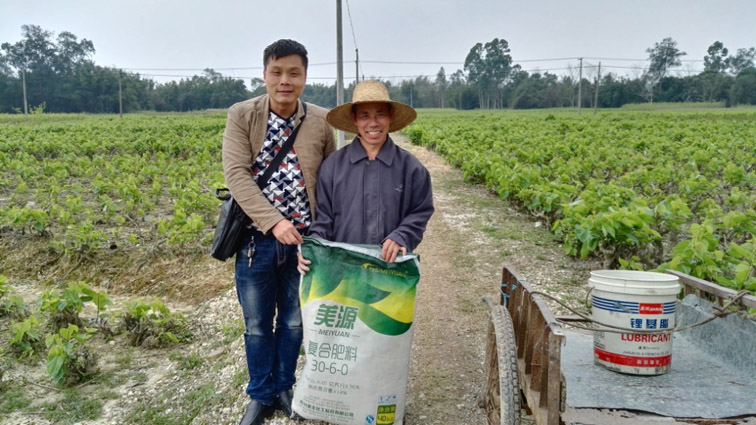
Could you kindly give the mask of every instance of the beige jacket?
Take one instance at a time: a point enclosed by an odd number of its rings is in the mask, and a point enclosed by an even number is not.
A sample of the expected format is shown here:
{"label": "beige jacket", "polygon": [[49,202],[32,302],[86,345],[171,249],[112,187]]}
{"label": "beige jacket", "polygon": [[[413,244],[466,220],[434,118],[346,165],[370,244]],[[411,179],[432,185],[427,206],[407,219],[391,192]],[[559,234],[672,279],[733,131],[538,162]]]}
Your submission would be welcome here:
{"label": "beige jacket", "polygon": [[[269,97],[268,94],[232,105],[228,111],[226,128],[223,135],[222,156],[224,174],[227,186],[235,199],[246,213],[264,233],[268,233],[271,228],[285,217],[269,202],[252,178],[252,166],[262,147],[266,133],[269,113]],[[293,146],[302,169],[307,194],[314,220],[316,212],[316,181],[319,168],[324,158],[335,150],[334,135],[333,130],[326,121],[327,109],[307,103],[307,117],[304,121]],[[303,114],[300,99],[295,126],[300,124]]]}

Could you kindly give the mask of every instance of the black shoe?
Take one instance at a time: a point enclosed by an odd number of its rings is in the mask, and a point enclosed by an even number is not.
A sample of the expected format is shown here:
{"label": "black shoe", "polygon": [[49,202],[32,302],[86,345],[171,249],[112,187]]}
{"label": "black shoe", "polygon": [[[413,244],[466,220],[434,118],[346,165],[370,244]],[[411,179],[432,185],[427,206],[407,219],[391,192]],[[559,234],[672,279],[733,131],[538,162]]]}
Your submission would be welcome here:
{"label": "black shoe", "polygon": [[268,406],[263,404],[257,400],[251,400],[247,406],[244,414],[239,424],[240,425],[261,425],[265,419],[273,414],[274,410],[273,406]]}
{"label": "black shoe", "polygon": [[291,418],[293,413],[292,405],[293,397],[293,391],[294,390],[290,389],[285,391],[280,392],[276,397],[274,401],[274,408],[277,410],[281,410],[287,418]]}

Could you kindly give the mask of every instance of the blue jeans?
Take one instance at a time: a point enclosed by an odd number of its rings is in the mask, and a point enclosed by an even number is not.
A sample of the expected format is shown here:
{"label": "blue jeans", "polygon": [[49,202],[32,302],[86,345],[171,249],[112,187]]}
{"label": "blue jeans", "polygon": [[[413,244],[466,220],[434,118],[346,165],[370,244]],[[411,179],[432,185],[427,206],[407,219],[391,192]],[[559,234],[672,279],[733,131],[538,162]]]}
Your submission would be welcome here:
{"label": "blue jeans", "polygon": [[[280,244],[272,235],[267,236],[253,229],[249,229],[236,255],[235,271],[237,295],[242,308],[246,328],[244,336],[249,379],[246,391],[250,398],[271,406],[276,395],[291,388],[295,382],[295,369],[303,337],[301,313],[298,294],[300,275],[297,270],[297,246]],[[249,245],[252,240],[255,246],[250,266]]]}

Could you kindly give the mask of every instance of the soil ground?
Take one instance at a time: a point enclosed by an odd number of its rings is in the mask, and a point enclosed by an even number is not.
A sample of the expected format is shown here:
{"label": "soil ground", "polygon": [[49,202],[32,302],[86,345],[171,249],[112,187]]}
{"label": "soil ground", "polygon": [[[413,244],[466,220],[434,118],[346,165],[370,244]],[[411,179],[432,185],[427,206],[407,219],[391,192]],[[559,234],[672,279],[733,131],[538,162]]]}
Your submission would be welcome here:
{"label": "soil ground", "polygon": [[[510,266],[535,287],[575,305],[584,295],[589,270],[601,268],[597,261],[571,259],[564,255],[559,244],[538,219],[518,212],[510,203],[501,200],[481,186],[465,182],[460,171],[449,166],[438,155],[423,148],[411,145],[399,134],[394,140],[413,153],[426,165],[432,176],[436,211],[430,222],[422,244],[418,248],[423,276],[418,288],[413,345],[409,375],[405,423],[409,425],[442,424],[485,424],[484,411],[478,406],[485,380],[484,361],[488,313],[482,299],[485,295],[496,301],[503,265]],[[164,302],[187,317],[195,337],[194,341],[179,347],[149,350],[128,348],[119,337],[109,342],[93,341],[100,356],[101,377],[70,390],[62,390],[51,383],[44,370],[44,361],[34,365],[17,364],[4,378],[6,387],[24,387],[27,406],[0,416],[0,424],[36,425],[57,424],[115,425],[120,424],[237,424],[247,401],[243,391],[246,379],[241,314],[233,287],[233,265],[220,263],[208,257],[167,260],[154,265],[132,264],[129,272],[150,273],[159,267],[161,279],[156,279],[155,288],[140,288],[138,296],[157,292],[171,295]],[[73,410],[71,398],[98,401],[102,405],[98,419],[78,419],[69,415],[57,420],[49,412]],[[27,286],[19,289],[26,297],[40,290],[31,279]],[[279,415],[265,422],[269,424],[294,423]],[[117,302],[130,297],[124,293],[111,296]]]}

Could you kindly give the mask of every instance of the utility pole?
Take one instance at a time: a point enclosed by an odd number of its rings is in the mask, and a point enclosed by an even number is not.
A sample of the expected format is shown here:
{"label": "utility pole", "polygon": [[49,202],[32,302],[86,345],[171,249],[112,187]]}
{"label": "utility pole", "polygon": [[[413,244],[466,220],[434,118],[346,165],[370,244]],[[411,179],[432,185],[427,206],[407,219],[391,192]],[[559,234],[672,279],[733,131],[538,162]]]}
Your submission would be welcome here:
{"label": "utility pole", "polygon": [[580,63],[579,68],[579,80],[578,101],[578,115],[582,114],[581,113],[582,97],[582,76],[583,62],[583,58],[579,58]]}
{"label": "utility pole", "polygon": [[[336,0],[337,6],[337,84],[337,106],[342,105],[344,102],[343,69],[343,52],[342,29],[342,5],[341,0]],[[338,129],[337,133],[338,137],[337,144],[337,148],[340,148],[344,146],[344,132]]]}
{"label": "utility pole", "polygon": [[359,52],[357,48],[355,50],[356,57],[355,66],[356,64],[355,75],[355,85],[360,82],[359,73]]}
{"label": "utility pole", "polygon": [[118,76],[119,94],[119,116],[121,120],[123,116],[122,97],[122,86],[121,75],[121,71],[119,68],[118,72]]}
{"label": "utility pole", "polygon": [[24,114],[25,118],[28,118],[28,112],[27,93],[26,88],[25,73],[25,69],[23,68],[21,69],[22,75],[22,84],[23,92],[24,110]]}
{"label": "utility pole", "polygon": [[600,82],[601,62],[599,62],[598,69],[598,74],[596,80],[596,86],[594,102],[594,107],[593,114],[596,115],[597,111],[597,106]]}

